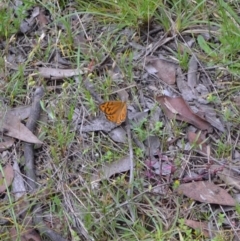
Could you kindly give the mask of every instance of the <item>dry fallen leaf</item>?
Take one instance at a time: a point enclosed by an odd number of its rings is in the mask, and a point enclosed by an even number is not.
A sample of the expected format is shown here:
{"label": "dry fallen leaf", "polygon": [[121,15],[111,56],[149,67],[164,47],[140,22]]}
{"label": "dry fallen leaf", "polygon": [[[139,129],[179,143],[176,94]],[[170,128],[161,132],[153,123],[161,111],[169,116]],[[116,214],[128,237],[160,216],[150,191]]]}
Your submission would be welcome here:
{"label": "dry fallen leaf", "polygon": [[14,158],[13,162],[14,178],[12,184],[12,190],[11,188],[15,201],[17,201],[18,200],[27,193],[26,187],[25,185],[25,181],[22,174],[21,173],[20,168],[18,163]]}
{"label": "dry fallen leaf", "polygon": [[14,143],[14,139],[6,136],[3,136],[1,139],[4,141],[0,142],[0,152],[1,152],[10,148]]}
{"label": "dry fallen leaf", "polygon": [[169,162],[162,162],[164,161],[164,157],[162,158],[160,157],[161,160],[157,160],[156,158],[152,158],[151,160],[145,160],[145,164],[147,168],[147,172],[146,170],[145,175],[149,178],[154,178],[152,177],[156,176],[160,175],[161,177],[164,176],[168,175],[172,173],[174,168],[172,164]]}
{"label": "dry fallen leaf", "polygon": [[[0,174],[0,193],[4,192],[6,189],[6,188],[10,186],[14,177],[14,173],[13,168],[11,164],[7,164],[3,170],[4,176],[3,178],[1,171]],[[5,177],[5,181],[4,179]]]}
{"label": "dry fallen leaf", "polygon": [[196,230],[199,230],[205,237],[209,237],[208,227],[208,223],[206,222],[202,222],[191,220],[185,220],[185,225],[186,225]]}
{"label": "dry fallen leaf", "polygon": [[212,132],[212,128],[210,124],[205,120],[200,117],[201,116],[196,115],[186,103],[182,97],[175,97],[175,98],[167,96],[158,96],[156,99],[160,104],[166,115],[169,119],[175,119],[187,122],[193,125],[202,130],[207,130],[208,132]]}
{"label": "dry fallen leaf", "polygon": [[116,124],[112,123],[114,122],[106,121],[106,119],[102,117],[101,119],[99,118],[92,120],[91,123],[88,124],[83,126],[80,131],[83,132],[87,132],[102,131],[109,132],[115,128],[116,128]]}
{"label": "dry fallen leaf", "polygon": [[190,88],[186,80],[185,81],[185,76],[182,72],[181,68],[179,68],[181,67],[177,68],[177,86],[182,95],[183,99],[187,101],[192,101],[196,99],[196,96],[192,89]]}
{"label": "dry fallen leaf", "polygon": [[187,76],[188,85],[193,91],[194,89],[197,85],[197,77],[198,63],[195,56],[193,55],[190,59],[188,67],[188,78]]}
{"label": "dry fallen leaf", "polygon": [[112,163],[108,164],[105,165],[101,167],[94,173],[93,174],[91,178],[91,182],[101,181],[102,180],[110,178],[112,175],[128,171],[130,168],[130,161],[129,156],[124,157]]}
{"label": "dry fallen leaf", "polygon": [[[146,59],[147,66],[150,66],[149,65],[155,69],[156,69],[157,75],[161,80],[170,85],[176,84],[175,83],[176,79],[176,65],[168,61],[162,60],[156,57],[150,56],[149,55]],[[146,68],[148,71],[148,67]]]}
{"label": "dry fallen leaf", "polygon": [[144,143],[146,147],[146,155],[147,155],[151,158],[153,158],[157,153],[160,149],[160,140],[158,136],[148,136],[146,140],[145,139]]}
{"label": "dry fallen leaf", "polygon": [[118,127],[114,129],[108,133],[109,136],[113,141],[122,143],[126,143],[127,141],[126,135],[126,131],[121,127]]}
{"label": "dry fallen leaf", "polygon": [[200,111],[203,112],[206,120],[209,123],[214,127],[219,130],[223,132],[225,131],[224,125],[223,124],[220,119],[220,118],[217,117],[217,113],[212,107],[208,105],[203,105],[203,104],[201,105],[197,105]]}
{"label": "dry fallen leaf", "polygon": [[20,31],[24,34],[31,31],[34,27],[34,26],[36,23],[36,18],[39,14],[40,8],[38,7],[36,7],[32,10],[31,15],[28,19],[25,19],[21,22],[20,27]]}
{"label": "dry fallen leaf", "polygon": [[42,144],[42,143],[27,127],[22,124],[19,118],[9,112],[8,112],[5,114],[0,113],[0,119],[4,120],[3,121],[3,122],[0,126],[0,132],[3,132],[3,134],[26,142],[38,144]]}
{"label": "dry fallen leaf", "polygon": [[[238,174],[234,174],[234,172],[233,171],[226,168],[223,168],[223,170],[221,171],[216,172],[217,176],[227,185],[230,185],[234,187],[239,190],[240,190],[240,179]],[[217,165],[211,165],[210,169],[212,170],[212,171],[221,169],[222,167],[223,166]]]}
{"label": "dry fallen leaf", "polygon": [[41,30],[45,25],[46,25],[50,22],[49,21],[46,14],[43,9],[40,9],[38,16],[36,16],[37,22]]}
{"label": "dry fallen leaf", "polygon": [[[18,117],[21,120],[27,119],[29,117],[31,109],[31,105],[26,105],[28,106],[19,106],[15,108],[10,109],[9,112],[14,115]],[[0,115],[1,117],[1,112]]]}
{"label": "dry fallen leaf", "polygon": [[146,112],[133,112],[135,113],[129,112],[128,115],[128,119],[132,122],[130,122],[132,127],[137,126],[148,117],[148,113]]}
{"label": "dry fallen leaf", "polygon": [[189,131],[187,134],[187,137],[190,143],[190,144],[194,144],[198,145],[197,148],[197,150],[199,150],[206,154],[207,156],[208,152],[208,148],[207,150],[208,147],[206,143],[207,138],[205,136],[202,132],[198,134],[197,134],[193,132]]}
{"label": "dry fallen leaf", "polygon": [[[23,233],[20,238],[20,241],[40,241],[42,240],[40,236],[35,230],[31,228],[26,228],[25,226],[25,229]],[[19,236],[19,234],[15,227],[13,227],[9,229],[9,234],[11,238],[11,240],[18,240]]]}
{"label": "dry fallen leaf", "polygon": [[236,205],[235,201],[227,192],[227,191],[211,182],[205,181],[199,181],[201,182],[197,182],[185,183],[180,185],[177,190],[179,194],[183,194],[188,197],[194,200],[201,202],[215,204],[231,206],[235,206]]}

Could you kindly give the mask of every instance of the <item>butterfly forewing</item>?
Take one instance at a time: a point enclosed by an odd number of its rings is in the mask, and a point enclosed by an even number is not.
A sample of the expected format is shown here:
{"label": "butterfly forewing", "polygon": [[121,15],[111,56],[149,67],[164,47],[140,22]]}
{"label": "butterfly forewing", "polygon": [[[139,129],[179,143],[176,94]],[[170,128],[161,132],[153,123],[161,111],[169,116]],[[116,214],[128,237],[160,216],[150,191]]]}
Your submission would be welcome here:
{"label": "butterfly forewing", "polygon": [[103,103],[99,106],[100,110],[104,112],[108,120],[117,124],[120,124],[125,121],[127,114],[127,107],[126,102],[118,101],[111,101]]}
{"label": "butterfly forewing", "polygon": [[118,101],[108,101],[110,102],[106,102],[100,105],[100,107],[101,111],[102,111],[107,115],[111,115],[115,113],[119,108],[122,102]]}

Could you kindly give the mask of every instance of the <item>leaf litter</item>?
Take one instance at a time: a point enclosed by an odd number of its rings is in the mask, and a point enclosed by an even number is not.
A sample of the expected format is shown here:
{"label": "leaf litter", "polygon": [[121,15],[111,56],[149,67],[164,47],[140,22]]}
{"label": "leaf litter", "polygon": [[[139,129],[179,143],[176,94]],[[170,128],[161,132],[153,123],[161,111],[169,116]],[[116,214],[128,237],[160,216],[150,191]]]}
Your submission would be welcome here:
{"label": "leaf litter", "polygon": [[[191,199],[197,201],[189,212],[192,216],[198,208],[199,203],[234,206],[235,201],[227,190],[228,185],[236,192],[239,188],[237,176],[228,166],[230,157],[210,157],[216,154],[214,143],[210,142],[207,135],[211,134],[217,139],[225,134],[226,121],[220,113],[221,107],[219,96],[217,102],[211,102],[208,97],[216,90],[211,81],[212,72],[205,68],[194,48],[195,38],[186,30],[187,38],[185,43],[174,30],[169,31],[170,36],[164,32],[164,28],[149,24],[149,37],[143,31],[138,37],[133,29],[126,28],[117,35],[112,31],[117,28],[113,23],[108,26],[95,25],[94,15],[86,13],[76,14],[72,19],[68,16],[66,20],[70,19],[69,28],[74,32],[73,41],[81,53],[79,67],[76,63],[76,59],[68,56],[59,41],[59,33],[66,38],[67,28],[62,22],[56,23],[61,32],[52,31],[51,37],[46,28],[51,28],[51,17],[48,12],[41,8],[35,6],[21,25],[19,30],[28,37],[17,36],[18,46],[23,46],[23,52],[10,43],[7,55],[6,71],[13,73],[18,69],[18,65],[26,62],[26,54],[30,56],[40,46],[41,52],[47,45],[47,38],[51,38],[53,42],[59,43],[51,52],[47,62],[43,63],[44,56],[37,62],[29,57],[28,63],[34,69],[32,75],[37,84],[41,84],[37,78],[41,78],[49,93],[44,99],[49,108],[53,105],[55,118],[46,119],[46,123],[41,123],[40,133],[52,128],[51,134],[45,135],[44,145],[36,155],[37,181],[54,180],[64,195],[63,202],[69,215],[76,218],[80,231],[88,238],[94,229],[86,230],[82,213],[89,213],[88,205],[92,205],[91,217],[95,222],[104,216],[98,205],[94,210],[95,200],[107,198],[101,188],[105,180],[112,180],[117,190],[117,177],[123,178],[129,184],[121,187],[123,203],[136,202],[134,198],[142,197],[153,202],[154,208],[158,207],[166,229],[170,227],[168,223],[173,223],[176,209],[173,200],[182,194]],[[1,113],[1,141],[7,135],[23,141],[34,143],[43,143],[31,132],[26,130],[22,120],[29,117],[27,108],[14,114],[14,109]],[[128,120],[119,127],[109,121],[95,108],[103,99],[114,100],[122,97],[116,94],[119,89],[126,89],[128,103]],[[183,70],[177,62],[172,61],[175,57],[172,51],[177,52],[182,45],[182,51],[193,47],[188,65],[188,71]],[[74,133],[74,137],[65,145],[52,144],[52,139],[56,139],[56,133],[64,132],[64,139],[68,137],[65,131],[70,126],[69,133]],[[184,219],[189,227],[202,229],[207,238],[206,223]],[[134,158],[133,167],[131,167],[131,158],[127,155],[131,150],[128,146],[129,140],[133,142]],[[1,151],[11,152],[12,139],[8,145],[1,142]],[[173,191],[172,185],[176,179],[180,181],[179,194]],[[89,184],[100,182],[100,190],[92,191]],[[69,201],[82,203],[76,213]],[[237,156],[239,140],[233,135],[236,143],[233,153]],[[124,67],[132,65],[133,75],[129,75]],[[66,125],[58,130],[57,117]],[[111,47],[107,47],[108,36],[104,33],[111,33]],[[137,184],[129,182],[131,173],[133,173]],[[226,185],[226,190],[220,187],[217,177]],[[54,156],[54,145],[62,154]],[[152,197],[153,193],[162,197],[157,201]],[[133,61],[130,60],[128,51],[133,51]],[[213,164],[214,160],[221,162],[222,166]],[[16,96],[17,101],[29,102]],[[132,136],[126,135],[128,126]],[[110,185],[108,195],[114,192]],[[200,37],[202,48],[207,49]],[[137,207],[136,211],[142,214],[142,209]],[[21,153],[21,148],[17,146],[16,152]],[[131,88],[130,78],[136,88]],[[180,211],[181,217],[186,217],[185,213]],[[28,86],[26,90],[27,94],[32,87]],[[24,173],[24,164],[19,171]],[[77,103],[73,110],[71,103]],[[68,83],[68,87],[64,88],[63,83]],[[109,162],[101,162],[108,157]],[[70,188],[71,195],[65,191]],[[117,40],[114,46],[113,37]],[[55,164],[56,159],[61,165]],[[71,123],[71,113],[74,118]],[[130,189],[133,196],[129,196]],[[77,182],[81,184],[74,187]],[[1,79],[1,83],[7,82]],[[128,206],[131,214],[132,209]],[[150,203],[144,201],[145,205]],[[32,38],[33,42],[28,41]]]}
{"label": "leaf litter", "polygon": [[227,191],[211,182],[203,181],[198,182],[184,183],[179,186],[177,190],[179,194],[183,194],[192,199],[196,201],[207,203],[216,204],[220,205],[235,206],[236,202],[235,201]]}
{"label": "leaf litter", "polygon": [[201,231],[201,233],[203,233],[205,237],[210,237],[209,233],[209,229],[208,224],[207,222],[200,222],[193,220],[187,219],[186,221],[185,219],[185,224],[190,227],[197,231]]}
{"label": "leaf litter", "polygon": [[176,75],[175,71],[176,67],[173,63],[167,62],[167,61],[152,57],[153,56],[150,56],[146,58],[146,67],[144,67],[148,70],[149,67],[153,68],[158,77],[163,81],[168,84],[171,85],[175,84]]}
{"label": "leaf litter", "polygon": [[212,126],[205,120],[199,116],[193,113],[193,112],[190,108],[186,103],[182,97],[170,98],[172,97],[164,96],[158,96],[157,99],[161,105],[161,106],[165,112],[166,115],[171,119],[175,119],[188,122],[188,123],[192,124],[198,128],[202,130],[207,130],[208,132],[212,132]]}
{"label": "leaf litter", "polygon": [[0,131],[6,135],[17,139],[31,143],[40,144],[42,143],[33,133],[26,128],[24,124],[22,124],[20,119],[16,116],[14,115],[10,112],[5,113],[1,112],[0,114],[1,120],[2,118],[3,122],[0,127]]}
{"label": "leaf litter", "polygon": [[112,176],[123,172],[129,171],[130,167],[130,165],[129,156],[127,156],[109,164],[106,164],[99,168],[100,169],[95,170],[91,178],[91,182],[93,183],[97,181],[102,181],[100,180],[108,179]]}

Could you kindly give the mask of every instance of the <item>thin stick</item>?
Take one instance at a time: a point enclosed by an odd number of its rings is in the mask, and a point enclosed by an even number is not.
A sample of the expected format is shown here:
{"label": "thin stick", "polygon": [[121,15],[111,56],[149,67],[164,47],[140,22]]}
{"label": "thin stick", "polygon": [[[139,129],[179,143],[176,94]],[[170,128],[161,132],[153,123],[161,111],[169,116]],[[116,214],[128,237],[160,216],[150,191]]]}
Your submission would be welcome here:
{"label": "thin stick", "polygon": [[[130,125],[128,118],[126,120],[126,127],[128,139],[129,151],[130,167],[130,171],[129,186],[127,194],[129,199],[132,199],[133,194],[133,190],[134,174],[134,160],[132,144],[131,132]],[[132,205],[129,202],[128,206],[130,211],[131,217],[133,222],[135,222],[135,213]]]}
{"label": "thin stick", "polygon": [[[42,216],[42,210],[41,205],[39,202],[34,206],[33,213],[33,223],[38,229],[38,231],[46,236],[52,241],[67,241],[63,237],[53,230],[47,227],[44,222]],[[32,190],[36,190],[37,187],[35,170],[34,159],[34,153],[33,144],[29,143],[25,143],[24,147],[24,151],[26,170],[26,176],[28,176],[27,182]],[[29,118],[26,124],[26,126],[29,130],[33,132],[35,128],[40,115],[41,108],[40,103],[40,101],[44,93],[44,91],[42,87],[40,87],[36,89]],[[27,218],[28,221],[29,216],[26,216],[25,219]]]}
{"label": "thin stick", "polygon": [[[132,88],[138,86],[135,84],[137,83],[133,84],[124,88],[114,91],[109,94],[110,95],[114,94],[127,89]],[[103,93],[102,95],[104,95]]]}

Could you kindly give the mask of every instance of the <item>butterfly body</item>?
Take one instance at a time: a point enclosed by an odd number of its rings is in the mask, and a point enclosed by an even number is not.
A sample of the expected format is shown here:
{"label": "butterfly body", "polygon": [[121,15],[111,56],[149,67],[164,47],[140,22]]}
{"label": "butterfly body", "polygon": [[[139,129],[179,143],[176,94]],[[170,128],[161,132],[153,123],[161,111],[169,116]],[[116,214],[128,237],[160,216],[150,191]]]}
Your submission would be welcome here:
{"label": "butterfly body", "polygon": [[126,120],[127,114],[127,106],[126,102],[118,101],[108,101],[108,102],[101,103],[99,107],[101,111],[105,113],[106,117],[109,121],[113,122],[119,125],[120,124]]}

